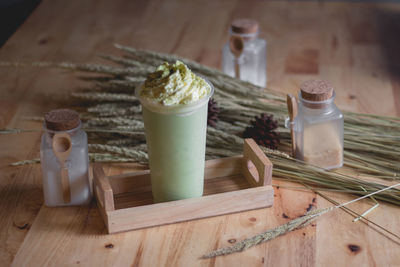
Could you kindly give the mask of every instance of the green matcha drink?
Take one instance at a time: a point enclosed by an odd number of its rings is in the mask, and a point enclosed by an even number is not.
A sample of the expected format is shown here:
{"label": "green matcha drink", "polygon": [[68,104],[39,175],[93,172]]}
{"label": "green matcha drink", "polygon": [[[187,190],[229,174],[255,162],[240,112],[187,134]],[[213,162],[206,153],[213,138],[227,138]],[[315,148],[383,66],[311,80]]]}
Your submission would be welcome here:
{"label": "green matcha drink", "polygon": [[202,196],[203,190],[206,136],[208,101],[213,92],[212,86],[208,82],[192,73],[183,62],[178,61],[174,64],[165,63],[158,67],[156,71],[148,76],[145,82],[137,91],[137,95],[142,103],[147,145],[148,149],[153,198],[155,202],[161,202]]}

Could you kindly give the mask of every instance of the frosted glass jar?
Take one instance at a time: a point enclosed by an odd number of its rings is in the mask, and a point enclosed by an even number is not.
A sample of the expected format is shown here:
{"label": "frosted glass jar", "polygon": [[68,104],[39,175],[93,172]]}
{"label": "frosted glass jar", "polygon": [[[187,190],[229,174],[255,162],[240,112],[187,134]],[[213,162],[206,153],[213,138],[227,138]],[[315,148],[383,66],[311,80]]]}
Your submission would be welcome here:
{"label": "frosted glass jar", "polygon": [[[45,205],[50,207],[59,206],[81,205],[90,203],[91,198],[91,191],[88,173],[89,167],[87,137],[86,133],[81,129],[81,124],[78,113],[74,111],[65,110],[54,110],[47,113],[45,117],[44,132],[41,139],[40,155],[41,161],[43,180],[43,188]],[[68,178],[70,193],[70,201],[66,202],[63,197],[63,189],[61,181],[61,164],[54,154],[53,147],[53,139],[56,134],[61,134],[66,133],[70,138],[71,142],[71,147],[69,156],[64,165],[68,172]]]}
{"label": "frosted glass jar", "polygon": [[[259,38],[259,28],[258,23],[252,20],[244,19],[237,19],[232,22],[230,30],[230,39],[224,46],[222,50],[222,71],[232,77],[236,77],[242,80],[250,82],[261,87],[266,87],[267,75],[266,71],[267,63],[267,57],[266,53],[267,43],[265,40]],[[234,39],[243,41],[243,50],[240,56],[238,58],[232,53],[230,44]],[[235,64],[237,64],[239,68],[239,72],[235,71]]]}
{"label": "frosted glass jar", "polygon": [[332,169],[342,167],[343,163],[343,114],[337,107],[334,102],[335,94],[331,85],[325,81],[317,80],[313,80],[305,82],[301,86],[301,90],[299,94],[299,103],[298,114],[292,123],[286,122],[287,127],[292,127],[295,137],[295,153],[296,158],[300,159],[310,164],[326,169]]}

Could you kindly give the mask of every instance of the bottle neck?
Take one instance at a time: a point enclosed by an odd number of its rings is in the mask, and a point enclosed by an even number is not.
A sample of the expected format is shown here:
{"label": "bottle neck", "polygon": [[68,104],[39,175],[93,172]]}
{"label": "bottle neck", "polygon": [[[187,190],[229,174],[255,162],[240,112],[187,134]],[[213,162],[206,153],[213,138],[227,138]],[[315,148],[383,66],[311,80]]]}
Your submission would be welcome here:
{"label": "bottle neck", "polygon": [[68,133],[71,137],[73,136],[81,129],[82,123],[81,123],[75,128],[63,131],[55,131],[47,128],[45,124],[43,126],[44,131],[47,137],[51,139],[52,139],[55,134],[60,133]]}
{"label": "bottle neck", "polygon": [[335,93],[333,93],[332,97],[326,100],[320,101],[312,101],[302,98],[301,93],[299,93],[299,98],[301,106],[305,108],[305,109],[309,109],[313,111],[314,112],[318,112],[319,109],[322,112],[326,112],[332,109],[334,106]]}
{"label": "bottle neck", "polygon": [[230,32],[230,37],[233,36],[241,37],[245,42],[253,40],[258,38],[259,34],[259,31],[252,33],[237,33],[232,31],[232,29],[230,29],[229,34]]}

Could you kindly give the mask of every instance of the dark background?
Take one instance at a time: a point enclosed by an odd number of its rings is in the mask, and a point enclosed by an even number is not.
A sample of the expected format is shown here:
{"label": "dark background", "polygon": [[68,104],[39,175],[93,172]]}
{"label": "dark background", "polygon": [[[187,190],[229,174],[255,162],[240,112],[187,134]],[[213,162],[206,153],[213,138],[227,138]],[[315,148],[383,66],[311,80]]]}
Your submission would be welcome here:
{"label": "dark background", "polygon": [[24,21],[40,2],[42,0],[0,0],[0,48]]}

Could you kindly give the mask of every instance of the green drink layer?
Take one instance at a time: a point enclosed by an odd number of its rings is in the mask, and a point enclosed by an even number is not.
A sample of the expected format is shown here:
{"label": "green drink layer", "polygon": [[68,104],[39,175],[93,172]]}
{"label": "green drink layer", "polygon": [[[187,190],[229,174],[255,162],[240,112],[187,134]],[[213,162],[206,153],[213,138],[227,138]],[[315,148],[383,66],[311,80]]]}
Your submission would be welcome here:
{"label": "green drink layer", "polygon": [[173,114],[162,114],[153,112],[143,107],[143,117],[145,124],[146,138],[148,149],[151,175],[152,191],[155,202],[160,202],[202,196],[203,192],[205,152],[207,117],[207,104],[203,106],[190,115],[184,116]]}
{"label": "green drink layer", "polygon": [[156,71],[148,76],[145,82],[139,89],[137,93],[143,107],[143,118],[145,126],[146,138],[148,149],[153,198],[155,202],[161,202],[202,196],[203,192],[206,136],[208,101],[213,91],[211,84],[194,74],[182,63],[178,61],[174,64],[164,63],[158,67]]}

